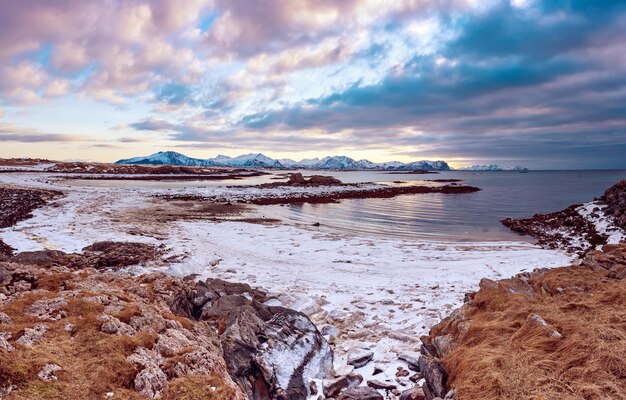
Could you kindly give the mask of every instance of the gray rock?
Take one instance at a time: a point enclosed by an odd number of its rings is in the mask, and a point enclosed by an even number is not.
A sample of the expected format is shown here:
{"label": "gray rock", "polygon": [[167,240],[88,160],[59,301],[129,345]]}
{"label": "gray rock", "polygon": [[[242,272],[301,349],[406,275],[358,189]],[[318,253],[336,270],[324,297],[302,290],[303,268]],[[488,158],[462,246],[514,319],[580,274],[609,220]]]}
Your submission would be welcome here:
{"label": "gray rock", "polygon": [[48,330],[47,326],[43,325],[37,325],[32,328],[28,328],[24,329],[24,333],[21,337],[16,340],[16,343],[18,343],[28,347],[32,347],[36,343],[42,340],[44,336],[44,333]]}
{"label": "gray rock", "polygon": [[374,389],[370,387],[353,387],[355,388],[350,388],[342,392],[336,400],[384,400],[384,398],[379,392]]}
{"label": "gray rock", "polygon": [[338,396],[341,392],[347,389],[357,387],[362,383],[363,379],[362,375],[356,374],[349,374],[333,379],[329,379],[324,381],[323,388],[323,393],[325,397],[333,398]]}
{"label": "gray rock", "polygon": [[36,301],[29,307],[28,306],[27,312],[32,315],[35,316],[41,320],[52,321],[58,320],[67,316],[67,312],[61,309],[67,305],[67,301],[61,297],[50,299],[44,299]]}
{"label": "gray rock", "polygon": [[380,381],[378,380],[368,380],[367,383],[368,386],[374,389],[391,390],[397,389],[397,385],[392,383]]}
{"label": "gray rock", "polygon": [[167,383],[167,377],[160,367],[153,366],[145,368],[136,375],[134,382],[135,390],[145,397],[150,398],[158,398],[163,390],[164,390]]}
{"label": "gray rock", "polygon": [[447,381],[447,373],[444,368],[439,359],[425,355],[422,355],[419,360],[419,369],[424,375],[425,383],[422,387],[426,398],[428,400],[438,397],[443,398],[446,392],[445,386]]}
{"label": "gray rock", "polygon": [[425,400],[426,398],[424,392],[420,387],[416,386],[413,388],[405,391],[400,394],[399,400]]}
{"label": "gray rock", "polygon": [[58,365],[56,364],[46,364],[43,368],[37,375],[40,379],[46,382],[56,381],[58,379],[54,373],[63,369]]}
{"label": "gray rock", "polygon": [[373,359],[374,353],[370,351],[364,353],[352,355],[351,354],[348,358],[347,364],[354,366],[356,368],[360,368],[366,365]]}
{"label": "gray rock", "polygon": [[0,323],[3,324],[11,324],[12,322],[11,318],[6,314],[2,312],[0,312]]}
{"label": "gray rock", "polygon": [[401,360],[406,362],[411,370],[416,371],[420,370],[419,369],[419,354],[418,356],[414,356],[410,354],[404,353],[405,354],[400,354],[398,358]]}
{"label": "gray rock", "polygon": [[3,350],[10,353],[14,351],[14,347],[9,343],[8,344],[8,339],[10,339],[12,335],[10,333],[6,332],[0,332],[0,350]]}

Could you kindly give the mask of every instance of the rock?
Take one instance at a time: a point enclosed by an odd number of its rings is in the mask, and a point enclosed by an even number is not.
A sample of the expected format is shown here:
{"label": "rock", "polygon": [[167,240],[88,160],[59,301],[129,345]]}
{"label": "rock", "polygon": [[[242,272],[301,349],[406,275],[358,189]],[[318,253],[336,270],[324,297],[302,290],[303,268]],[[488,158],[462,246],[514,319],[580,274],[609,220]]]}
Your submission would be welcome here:
{"label": "rock", "polygon": [[307,183],[307,182],[302,173],[294,173],[290,175],[288,179],[288,184],[293,185],[301,185]]}
{"label": "rock", "polygon": [[229,371],[252,397],[253,393],[261,388],[275,398],[300,398],[306,395],[308,382],[317,378],[325,378],[332,369],[332,351],[329,345],[306,315],[292,310],[280,307],[267,307],[255,300],[251,301],[242,296],[228,295],[217,300],[213,308],[203,311],[203,316],[224,327],[220,339]]}
{"label": "rock", "polygon": [[70,323],[66,323],[64,326],[64,330],[70,333],[70,334],[74,334],[76,332],[76,328],[74,324]]}
{"label": "rock", "polygon": [[397,368],[396,377],[405,377],[409,375],[410,373],[409,371],[401,367],[399,367]]}
{"label": "rock", "polygon": [[207,283],[203,282],[197,282],[195,289],[192,290],[190,294],[189,299],[192,304],[197,307],[201,307],[208,302],[219,298],[219,294],[212,289]]}
{"label": "rock", "polygon": [[43,339],[44,335],[48,328],[44,325],[37,325],[32,328],[28,328],[24,329],[24,333],[21,337],[16,340],[16,344],[17,343],[21,344],[27,347],[32,347],[36,343]]}
{"label": "rock", "polygon": [[610,270],[607,276],[607,277],[620,280],[625,278],[626,276],[626,267],[623,265],[619,264],[615,264]]}
{"label": "rock", "polygon": [[309,394],[310,396],[314,396],[318,394],[318,389],[317,384],[315,381],[311,381],[309,384]]}
{"label": "rock", "polygon": [[46,364],[43,368],[37,375],[40,379],[46,382],[56,381],[57,379],[56,375],[54,373],[57,371],[63,370],[62,369],[59,365],[55,364]]}
{"label": "rock", "polygon": [[332,398],[337,397],[343,390],[356,387],[362,383],[363,379],[362,375],[356,374],[349,374],[333,379],[328,379],[323,382],[323,393],[325,397]]}
{"label": "rock", "polygon": [[416,372],[416,373],[410,376],[409,379],[410,381],[415,383],[424,378],[423,373],[419,372]]}
{"label": "rock", "polygon": [[350,374],[354,372],[355,368],[354,366],[350,365],[342,365],[336,368],[335,369],[335,376],[341,376]]}
{"label": "rock", "polygon": [[310,185],[337,185],[342,183],[340,180],[330,176],[314,175],[312,175],[308,181],[307,183]]}
{"label": "rock", "polygon": [[6,314],[2,312],[0,312],[0,324],[11,324],[12,322],[11,318]]}
{"label": "rock", "polygon": [[384,400],[384,398],[379,392],[374,389],[370,387],[353,387],[355,388],[350,388],[342,392],[336,400]]}
{"label": "rock", "polygon": [[366,385],[374,389],[391,390],[396,389],[397,385],[390,383],[377,380],[368,380]]}
{"label": "rock", "polygon": [[125,323],[121,321],[117,318],[107,314],[105,314],[101,316],[103,322],[101,326],[101,331],[110,334],[114,334],[118,333],[121,335],[131,336],[137,332],[132,327]]}
{"label": "rock", "polygon": [[[294,173],[290,175],[286,184],[290,186],[318,186],[335,185],[339,185],[343,182],[333,177],[329,176],[316,175],[312,175],[307,181],[301,173]],[[284,183],[280,183],[266,184],[268,186],[279,186],[284,185]]]}
{"label": "rock", "polygon": [[167,377],[160,367],[151,366],[144,369],[137,374],[134,381],[135,390],[145,397],[150,398],[158,398],[163,390],[164,390],[167,383]]}
{"label": "rock", "polygon": [[545,329],[549,337],[560,338],[562,335],[542,318],[542,317],[535,313],[531,313],[528,318],[528,324],[541,327]]}
{"label": "rock", "polygon": [[377,375],[383,372],[384,371],[383,367],[379,366],[380,365],[375,365],[374,368],[372,376],[373,375]]}
{"label": "rock", "polygon": [[444,398],[446,391],[445,387],[447,380],[447,373],[442,363],[437,358],[425,355],[422,355],[419,360],[419,369],[424,375],[425,382],[422,388],[427,400],[430,400],[437,397]]}
{"label": "rock", "polygon": [[431,341],[436,350],[437,357],[442,358],[449,354],[454,348],[453,344],[449,337],[445,336],[437,336]]}
{"label": "rock", "polygon": [[164,356],[173,356],[178,354],[189,348],[193,348],[193,344],[180,330],[172,329],[167,329],[164,334],[159,335],[159,338],[153,349]]}
{"label": "rock", "polygon": [[426,398],[424,392],[421,388],[417,386],[413,388],[405,391],[400,394],[399,400],[425,400]]}
{"label": "rock", "polygon": [[140,348],[135,349],[134,353],[127,357],[129,361],[131,361],[141,365],[145,367],[157,367],[163,364],[164,360],[162,356],[157,352],[153,350],[142,347],[138,347]]}
{"label": "rock", "polygon": [[411,354],[403,353],[405,354],[400,354],[398,358],[401,360],[406,362],[411,370],[416,371],[420,370],[419,369],[419,355],[415,356]]}
{"label": "rock", "polygon": [[341,332],[338,328],[332,325],[324,325],[320,327],[320,331],[323,335],[334,336],[339,336]]}
{"label": "rock", "polygon": [[348,364],[353,366],[358,369],[366,365],[373,359],[374,353],[370,351],[368,352],[362,353],[360,354],[350,355],[347,362]]}
{"label": "rock", "polygon": [[3,350],[7,352],[12,352],[14,351],[14,347],[9,343],[8,344],[8,339],[10,339],[12,335],[10,333],[6,332],[0,332],[0,350]]}

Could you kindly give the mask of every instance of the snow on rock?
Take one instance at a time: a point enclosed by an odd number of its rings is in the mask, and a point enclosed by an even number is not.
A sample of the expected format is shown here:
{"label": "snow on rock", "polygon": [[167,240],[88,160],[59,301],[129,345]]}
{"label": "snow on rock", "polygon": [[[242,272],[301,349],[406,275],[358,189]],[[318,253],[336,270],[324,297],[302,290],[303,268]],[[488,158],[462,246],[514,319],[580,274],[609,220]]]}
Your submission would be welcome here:
{"label": "snow on rock", "polygon": [[613,216],[608,215],[604,212],[608,205],[598,201],[592,201],[594,202],[587,203],[577,209],[578,213],[592,223],[599,234],[607,236],[606,243],[609,244],[618,244],[626,239],[626,233],[616,225]]}
{"label": "snow on rock", "polygon": [[164,152],[158,152],[151,155],[120,160],[115,163],[120,164],[146,164],[163,165],[214,166],[244,167],[267,168],[279,169],[284,168],[358,170],[374,169],[381,170],[451,170],[445,161],[432,161],[424,160],[405,163],[396,161],[381,163],[377,163],[366,160],[357,161],[347,156],[328,156],[321,159],[315,158],[298,161],[287,159],[277,160],[260,153],[253,153],[233,157],[222,155],[206,159],[199,159],[188,157],[180,153],[169,151]]}
{"label": "snow on rock", "polygon": [[[179,261],[166,268],[131,268],[128,272],[137,273],[156,270],[179,276],[198,274],[200,279],[215,278],[243,282],[266,288],[283,306],[304,312],[325,333],[335,352],[335,370],[345,366],[350,354],[373,351],[373,360],[355,371],[366,379],[395,380],[398,366],[408,367],[406,362],[399,359],[399,355],[414,354],[417,350],[417,340],[454,308],[460,305],[466,292],[475,290],[481,277],[497,279],[539,267],[554,267],[568,263],[572,258],[561,251],[545,250],[524,242],[439,242],[367,237],[305,227],[285,225],[266,226],[239,222],[184,221],[161,224],[146,219],[134,220],[127,211],[142,210],[147,214],[155,212],[150,196],[156,194],[197,194],[221,198],[244,199],[267,193],[268,189],[213,187],[177,189],[106,189],[63,186],[65,197],[33,212],[33,218],[1,231],[0,238],[19,251],[47,248],[75,252],[96,241],[112,240],[164,244]],[[41,188],[60,188],[47,174],[0,174],[0,181]],[[288,187],[268,191],[283,196],[286,191],[308,194],[315,191],[350,190],[340,187]],[[279,354],[267,348],[267,365],[276,363]],[[278,370],[284,385],[286,372]],[[374,377],[375,367],[385,369]],[[311,366],[325,361],[309,360]]]}

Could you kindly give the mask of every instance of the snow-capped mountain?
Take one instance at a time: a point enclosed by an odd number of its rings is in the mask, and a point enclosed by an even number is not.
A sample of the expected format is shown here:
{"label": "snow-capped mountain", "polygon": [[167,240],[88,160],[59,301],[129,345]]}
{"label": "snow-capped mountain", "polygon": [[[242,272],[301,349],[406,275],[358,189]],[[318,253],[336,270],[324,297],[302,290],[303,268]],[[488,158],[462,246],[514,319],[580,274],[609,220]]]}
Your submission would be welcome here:
{"label": "snow-capped mountain", "polygon": [[118,164],[138,164],[161,165],[171,165],[194,166],[217,166],[222,165],[209,160],[199,159],[188,157],[180,153],[171,151],[166,151],[164,152],[158,152],[148,156],[120,160],[115,163]]}
{"label": "snow-capped mountain", "polygon": [[468,167],[460,168],[460,170],[477,171],[510,171],[529,172],[528,168],[520,166],[504,166],[496,164],[492,164],[488,165],[475,165]]}
{"label": "snow-capped mountain", "polygon": [[315,169],[363,169],[356,161],[351,158],[344,156],[331,156],[329,157],[325,157],[311,167]]}
{"label": "snow-capped mountain", "polygon": [[320,162],[319,158],[313,158],[311,159],[305,159],[297,161],[290,159],[282,159],[278,160],[285,168],[298,169],[307,169]]}
{"label": "snow-capped mountain", "polygon": [[241,167],[271,168],[285,168],[279,161],[268,157],[260,153],[253,153],[230,158],[232,157],[220,155],[212,159],[207,160],[212,161],[224,166]]}
{"label": "snow-capped mountain", "polygon": [[420,161],[405,163],[396,161],[383,163],[375,163],[368,160],[362,160],[356,161],[350,157],[342,156],[329,156],[321,159],[315,158],[296,161],[289,159],[276,160],[259,153],[254,153],[233,157],[219,155],[213,158],[203,159],[192,158],[176,152],[166,151],[168,152],[159,152],[148,156],[131,158],[117,161],[117,164],[142,164],[165,165],[206,166],[239,167],[283,169],[329,169],[352,170],[397,170],[401,171],[418,170],[444,171],[450,169],[446,161]]}

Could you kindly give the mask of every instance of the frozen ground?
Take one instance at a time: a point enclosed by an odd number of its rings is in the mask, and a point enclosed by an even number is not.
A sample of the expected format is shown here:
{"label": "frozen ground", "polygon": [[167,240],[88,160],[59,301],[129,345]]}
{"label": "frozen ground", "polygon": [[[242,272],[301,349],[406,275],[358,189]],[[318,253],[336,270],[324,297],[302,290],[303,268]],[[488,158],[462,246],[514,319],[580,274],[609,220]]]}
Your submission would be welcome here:
{"label": "frozen ground", "polygon": [[[181,255],[181,261],[170,266],[167,272],[178,275],[198,274],[203,277],[215,277],[248,283],[268,290],[276,296],[274,302],[306,312],[335,346],[337,367],[344,369],[347,356],[370,350],[375,354],[372,362],[357,371],[367,379],[377,364],[385,371],[375,379],[396,381],[396,366],[407,365],[397,359],[400,354],[417,354],[420,335],[427,333],[429,327],[462,303],[464,293],[476,289],[480,278],[502,278],[538,267],[554,267],[568,263],[572,257],[558,251],[544,250],[525,242],[496,242],[450,243],[362,237],[310,227],[283,225],[261,225],[238,222],[212,222],[204,220],[171,222],[151,222],[150,214],[158,212],[146,194],[154,194],[156,190],[78,188],[57,185],[49,176],[23,173],[19,174],[0,174],[0,182],[65,190],[67,196],[35,212],[34,217],[11,228],[0,230],[0,238],[20,251],[48,248],[72,252],[99,240],[124,240],[166,244],[173,254]],[[223,194],[226,189],[204,188],[204,195],[213,190]],[[138,273],[146,269],[134,268],[129,272]],[[144,218],[135,218],[138,209]]]}

